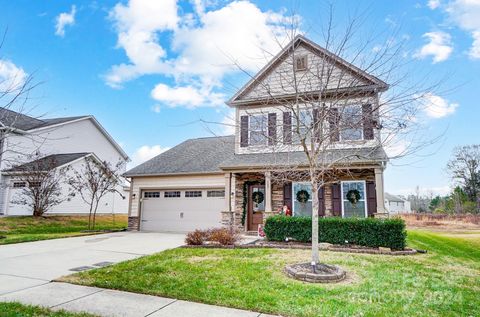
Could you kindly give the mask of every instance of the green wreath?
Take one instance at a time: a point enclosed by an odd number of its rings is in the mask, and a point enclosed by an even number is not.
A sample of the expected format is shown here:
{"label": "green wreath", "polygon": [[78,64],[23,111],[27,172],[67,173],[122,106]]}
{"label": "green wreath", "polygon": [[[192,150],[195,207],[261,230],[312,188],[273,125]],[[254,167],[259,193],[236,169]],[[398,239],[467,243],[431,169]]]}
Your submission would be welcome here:
{"label": "green wreath", "polygon": [[262,192],[256,191],[258,192],[253,192],[252,195],[252,201],[256,203],[257,204],[261,204],[264,200],[264,194]]}
{"label": "green wreath", "polygon": [[305,203],[309,201],[310,197],[310,195],[307,191],[302,189],[303,190],[299,190],[296,194],[296,197],[297,201],[301,203]]}
{"label": "green wreath", "polygon": [[361,196],[359,191],[355,189],[352,189],[348,191],[346,197],[348,201],[354,205],[361,199]]}

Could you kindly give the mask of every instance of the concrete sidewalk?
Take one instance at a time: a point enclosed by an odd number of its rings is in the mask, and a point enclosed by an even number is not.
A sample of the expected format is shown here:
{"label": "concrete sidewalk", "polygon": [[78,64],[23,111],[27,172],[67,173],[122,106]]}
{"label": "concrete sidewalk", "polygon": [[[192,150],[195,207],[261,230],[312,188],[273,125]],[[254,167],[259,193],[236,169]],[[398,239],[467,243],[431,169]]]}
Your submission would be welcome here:
{"label": "concrete sidewalk", "polygon": [[269,315],[248,311],[191,302],[173,299],[106,289],[55,282],[40,285],[9,293],[0,297],[0,301],[7,302],[15,302],[46,307],[56,310],[64,310],[78,312],[86,312],[101,316],[112,316],[141,317],[147,316],[156,317],[181,317],[185,316],[206,317],[265,317]]}

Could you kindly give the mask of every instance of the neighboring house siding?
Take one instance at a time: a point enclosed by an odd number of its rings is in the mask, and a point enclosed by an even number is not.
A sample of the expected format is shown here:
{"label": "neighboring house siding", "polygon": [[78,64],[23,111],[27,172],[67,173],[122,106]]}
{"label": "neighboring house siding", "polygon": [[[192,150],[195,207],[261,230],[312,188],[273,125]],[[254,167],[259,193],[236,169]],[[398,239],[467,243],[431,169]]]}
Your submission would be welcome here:
{"label": "neighboring house siding", "polygon": [[225,178],[224,174],[209,174],[207,175],[189,175],[167,176],[132,177],[132,195],[135,194],[135,198],[131,197],[129,215],[131,217],[139,217],[139,202],[141,198],[141,189],[165,189],[188,188],[225,188]]}
{"label": "neighboring house siding", "polygon": [[[316,74],[321,73],[325,74],[331,70],[331,74],[329,79],[323,81],[328,83],[328,89],[336,89],[340,87],[368,85],[368,83],[363,80],[353,76],[350,72],[342,68],[329,65],[326,69],[322,71],[322,65],[326,60],[313,53],[301,44],[295,51],[295,56],[307,56],[307,66],[309,70],[300,72],[297,77],[298,83],[298,87],[304,87],[305,91],[315,91],[319,90],[320,86],[319,80]],[[267,98],[271,95],[279,95],[295,93],[295,88],[291,81],[293,77],[293,58],[289,55],[273,69],[262,79],[260,79],[260,83],[242,95],[240,100],[247,100],[261,98]]]}

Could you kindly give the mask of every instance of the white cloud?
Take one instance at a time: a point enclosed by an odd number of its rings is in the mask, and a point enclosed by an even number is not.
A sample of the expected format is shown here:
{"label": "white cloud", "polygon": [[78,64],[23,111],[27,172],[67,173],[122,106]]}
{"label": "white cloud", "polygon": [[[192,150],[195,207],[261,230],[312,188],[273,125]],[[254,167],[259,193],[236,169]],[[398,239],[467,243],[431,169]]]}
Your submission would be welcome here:
{"label": "white cloud", "polygon": [[177,87],[173,87],[160,83],[155,86],[151,93],[152,98],[170,107],[182,107],[193,108],[205,105],[209,105],[213,106],[223,104],[223,95],[207,91],[203,91],[192,86]]}
{"label": "white cloud", "polygon": [[448,33],[440,31],[434,32],[428,32],[423,35],[424,38],[428,39],[428,43],[423,46],[414,56],[414,57],[422,59],[432,55],[434,64],[440,62],[447,60],[451,54],[453,50],[452,42],[451,41],[451,37]]}
{"label": "white cloud", "polygon": [[427,4],[429,8],[433,10],[439,7],[441,4],[440,0],[429,0]]}
{"label": "white cloud", "polygon": [[61,13],[56,17],[56,21],[55,30],[56,28],[55,34],[58,36],[63,37],[65,34],[65,27],[71,25],[75,23],[76,6],[72,5],[70,13],[66,12]]}
{"label": "white cloud", "polygon": [[[147,74],[157,74],[173,78],[176,82],[171,87],[161,83],[153,89],[151,94],[154,99],[169,106],[183,106],[187,107],[212,106],[222,104],[224,97],[219,91],[222,87],[222,78],[239,70],[232,64],[237,63],[248,71],[256,71],[275,53],[280,49],[277,40],[282,42],[286,35],[282,26],[286,25],[286,17],[283,12],[262,11],[254,4],[249,1],[234,1],[222,7],[212,9],[213,1],[193,0],[194,13],[183,13],[178,8],[175,0],[156,1],[142,0],[131,0],[127,5],[117,4],[110,13],[110,18],[114,21],[118,36],[118,47],[124,49],[130,62],[112,66],[105,77],[107,84],[113,87],[119,87],[127,81]],[[165,95],[172,92],[173,96]]]}
{"label": "white cloud", "polygon": [[470,33],[473,39],[472,45],[469,51],[469,56],[473,59],[480,59],[480,0],[456,0],[449,2],[447,6],[446,5],[445,10],[449,15],[451,20],[456,24],[462,29]]}
{"label": "white cloud", "polygon": [[132,156],[131,166],[133,167],[138,165],[164,152],[170,149],[169,147],[162,147],[159,145],[155,145],[151,146],[147,145],[144,145],[137,149],[133,155]]}
{"label": "white cloud", "polygon": [[445,99],[439,96],[435,95],[431,93],[426,93],[421,96],[417,96],[418,100],[422,103],[424,112],[428,117],[435,118],[442,118],[452,114],[455,112],[459,105],[458,103],[450,103]]}
{"label": "white cloud", "polygon": [[11,60],[0,59],[0,95],[9,92],[14,92],[19,90],[25,82],[27,77],[27,73],[20,67],[16,66]]}

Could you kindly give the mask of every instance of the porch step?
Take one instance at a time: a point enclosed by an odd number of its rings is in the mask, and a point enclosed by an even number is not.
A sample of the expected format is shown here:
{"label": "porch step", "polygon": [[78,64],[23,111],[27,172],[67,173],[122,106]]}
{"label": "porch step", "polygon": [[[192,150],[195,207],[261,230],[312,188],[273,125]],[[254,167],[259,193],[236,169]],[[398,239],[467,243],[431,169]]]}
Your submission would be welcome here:
{"label": "porch step", "polygon": [[258,236],[258,232],[256,231],[247,231],[246,230],[245,235],[250,236]]}

